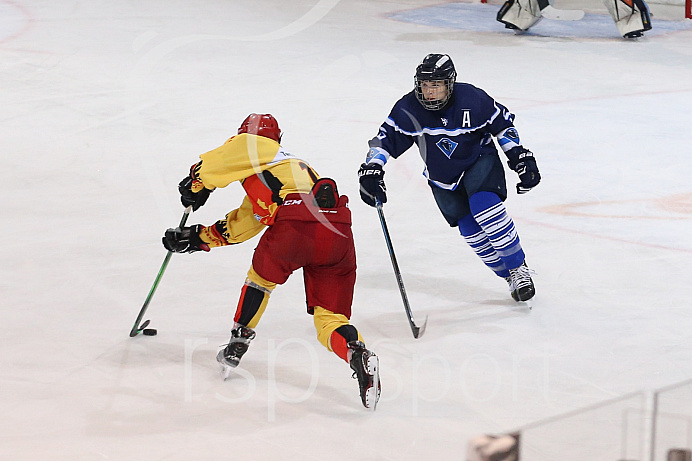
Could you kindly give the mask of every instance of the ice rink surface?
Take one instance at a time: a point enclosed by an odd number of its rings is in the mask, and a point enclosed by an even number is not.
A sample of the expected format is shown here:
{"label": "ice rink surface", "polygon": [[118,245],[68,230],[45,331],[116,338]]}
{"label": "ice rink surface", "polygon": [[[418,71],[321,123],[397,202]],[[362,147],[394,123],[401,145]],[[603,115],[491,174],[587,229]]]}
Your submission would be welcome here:
{"label": "ice rink surface", "polygon": [[[205,459],[464,460],[467,440],[478,433],[502,433],[635,392],[645,393],[692,378],[690,271],[692,252],[692,206],[690,128],[692,97],[692,21],[667,22],[635,42],[620,39],[611,20],[550,26],[559,32],[516,35],[495,22],[486,5],[448,4],[433,1],[315,0],[284,2],[279,0],[98,2],[0,1],[0,119],[4,245],[0,246],[0,460],[178,460]],[[166,254],[159,239],[181,219],[177,184],[200,155],[226,141],[249,112],[272,112],[284,131],[283,146],[338,182],[341,192],[350,196],[359,266],[352,320],[381,361],[382,397],[376,413],[363,409],[349,366],[318,344],[306,309],[300,272],[274,291],[252,346],[236,373],[223,382],[214,358],[227,339],[237,300],[257,239],[206,254],[174,255],[146,315],[158,337],[127,336]],[[415,149],[387,165],[386,216],[416,321],[429,317],[426,335],[414,341],[408,326],[376,212],[359,200],[356,172],[374,135],[396,100],[412,88],[414,67],[430,52],[449,53],[462,80],[479,86],[514,112],[523,143],[535,153],[543,180],[529,195],[511,193],[506,204],[520,234],[538,291],[531,311],[511,301],[505,283],[488,271],[438,212],[422,174],[422,163]],[[236,184],[217,192],[188,222],[211,224],[241,203],[243,190]],[[609,448],[581,443],[591,461],[616,460]],[[449,6],[445,21],[420,21]],[[482,12],[474,27],[463,25],[470,10]],[[557,432],[548,441],[556,450],[569,434]],[[648,448],[644,438],[632,456],[639,460]],[[507,172],[510,190],[518,178]]]}

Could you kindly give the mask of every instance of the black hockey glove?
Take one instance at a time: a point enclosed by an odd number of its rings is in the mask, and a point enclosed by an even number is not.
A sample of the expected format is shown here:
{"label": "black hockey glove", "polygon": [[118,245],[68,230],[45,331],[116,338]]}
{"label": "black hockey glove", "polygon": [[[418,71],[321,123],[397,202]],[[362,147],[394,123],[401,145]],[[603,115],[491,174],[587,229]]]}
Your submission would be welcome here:
{"label": "black hockey glove", "polygon": [[209,246],[200,239],[199,234],[203,226],[199,224],[190,227],[176,228],[175,229],[171,228],[166,231],[162,241],[165,248],[169,251],[179,253],[192,253],[198,251],[210,251]]}
{"label": "black hockey glove", "polygon": [[518,146],[506,152],[509,167],[516,172],[519,176],[520,183],[516,185],[517,194],[523,194],[528,192],[534,187],[539,184],[541,178],[533,153],[527,149]]}
{"label": "black hockey glove", "polygon": [[194,212],[195,211],[205,204],[212,190],[205,188],[203,188],[197,192],[191,191],[196,180],[189,176],[186,176],[179,184],[178,188],[181,195],[181,202],[184,207],[192,206]]}
{"label": "black hockey glove", "polygon": [[358,172],[360,187],[360,195],[362,200],[367,204],[375,208],[377,201],[383,204],[387,202],[386,187],[383,179],[384,173],[382,166],[376,163],[368,164],[363,163]]}

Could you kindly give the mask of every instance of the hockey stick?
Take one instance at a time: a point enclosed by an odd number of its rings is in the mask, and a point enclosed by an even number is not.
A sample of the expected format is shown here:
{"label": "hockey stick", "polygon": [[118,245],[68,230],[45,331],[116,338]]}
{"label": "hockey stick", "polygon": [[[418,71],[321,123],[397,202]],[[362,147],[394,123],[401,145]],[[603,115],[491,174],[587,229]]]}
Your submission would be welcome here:
{"label": "hockey stick", "polygon": [[[155,292],[161,279],[163,274],[167,267],[173,252],[168,251],[162,265],[145,301],[133,326],[129,334],[130,337],[134,337],[144,330],[149,324],[151,320],[146,320],[140,325],[142,319]],[[181,219],[179,226],[181,228],[184,226],[192,209],[192,206],[188,206],[185,210]]]}
{"label": "hockey stick", "polygon": [[580,10],[564,10],[553,7],[549,0],[538,0],[538,3],[542,16],[548,19],[557,20],[563,20],[572,21],[581,20],[584,16],[584,11]]}
{"label": "hockey stick", "polygon": [[427,325],[427,315],[422,326],[420,327],[415,324],[408,300],[403,282],[389,233],[382,208],[382,204],[377,200],[376,205],[384,235],[397,281],[407,316],[414,338],[420,338],[423,334]]}

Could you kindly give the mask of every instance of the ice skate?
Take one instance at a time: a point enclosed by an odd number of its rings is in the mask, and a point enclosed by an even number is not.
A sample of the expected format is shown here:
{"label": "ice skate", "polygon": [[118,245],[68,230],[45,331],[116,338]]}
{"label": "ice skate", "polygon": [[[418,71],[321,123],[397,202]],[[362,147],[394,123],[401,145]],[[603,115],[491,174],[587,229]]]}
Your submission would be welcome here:
{"label": "ice skate", "polygon": [[369,351],[361,341],[352,341],[347,344],[350,350],[350,357],[349,364],[354,373],[353,377],[358,379],[361,399],[364,407],[375,410],[380,396],[381,387],[379,377],[379,362],[378,358],[373,352]]}
{"label": "ice skate", "polygon": [[514,269],[509,269],[511,278],[510,288],[513,299],[518,302],[526,302],[533,298],[535,294],[535,287],[530,275],[530,270],[524,261],[522,265]]}
{"label": "ice skate", "polygon": [[221,364],[224,375],[224,379],[227,379],[231,368],[237,367],[242,357],[247,351],[251,341],[256,337],[255,330],[239,325],[231,331],[231,337],[228,344],[217,354],[217,361]]}
{"label": "ice skate", "polygon": [[511,276],[507,276],[509,277],[505,277],[505,280],[508,284],[509,290],[512,297],[515,301],[518,301],[517,297],[516,292],[515,286]]}

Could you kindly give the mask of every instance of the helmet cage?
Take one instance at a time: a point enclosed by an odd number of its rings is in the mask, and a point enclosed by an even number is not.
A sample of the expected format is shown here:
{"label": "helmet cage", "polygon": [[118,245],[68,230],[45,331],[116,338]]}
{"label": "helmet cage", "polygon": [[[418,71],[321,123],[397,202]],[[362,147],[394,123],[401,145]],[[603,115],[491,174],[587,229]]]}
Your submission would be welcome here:
{"label": "helmet cage", "polygon": [[[450,99],[453,92],[455,78],[450,78],[438,80],[437,79],[423,80],[419,80],[416,76],[415,81],[415,93],[417,98],[426,110],[438,110],[444,107]],[[442,99],[427,100],[423,92],[422,85],[423,81],[441,81],[446,87],[445,93]]]}
{"label": "helmet cage", "polygon": [[[450,57],[444,54],[428,54],[418,66],[414,78],[414,88],[416,96],[425,109],[432,110],[438,110],[444,107],[451,97],[456,79],[456,71],[453,63]],[[446,91],[441,99],[430,100],[426,100],[422,86],[422,81],[442,81],[446,86]]]}

